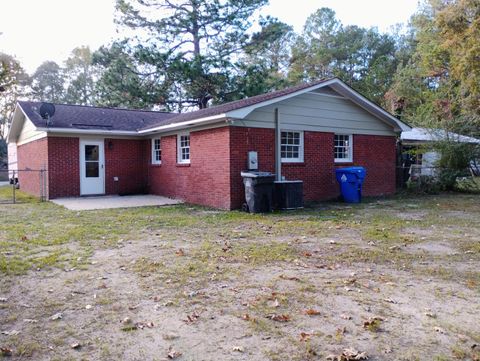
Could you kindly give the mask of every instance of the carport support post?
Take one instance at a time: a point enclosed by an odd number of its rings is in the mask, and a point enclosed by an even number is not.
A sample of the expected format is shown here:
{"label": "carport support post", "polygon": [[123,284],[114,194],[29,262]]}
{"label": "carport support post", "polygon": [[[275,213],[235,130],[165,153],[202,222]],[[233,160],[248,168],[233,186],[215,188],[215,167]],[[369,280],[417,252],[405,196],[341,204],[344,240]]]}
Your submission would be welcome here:
{"label": "carport support post", "polygon": [[275,128],[275,177],[276,181],[281,181],[282,179],[281,160],[281,129],[280,125],[279,112],[278,108],[275,108],[274,112]]}

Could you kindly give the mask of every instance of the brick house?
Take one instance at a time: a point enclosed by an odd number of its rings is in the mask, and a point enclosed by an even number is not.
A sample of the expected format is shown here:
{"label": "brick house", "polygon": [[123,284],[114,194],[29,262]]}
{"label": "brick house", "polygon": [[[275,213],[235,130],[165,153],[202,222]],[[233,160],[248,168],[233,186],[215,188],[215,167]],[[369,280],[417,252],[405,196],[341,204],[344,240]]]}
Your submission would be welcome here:
{"label": "brick house", "polygon": [[[46,187],[49,198],[105,194],[122,194],[149,193],[179,198],[191,203],[226,209],[240,208],[245,199],[240,171],[246,169],[248,151],[257,151],[259,170],[275,172],[275,148],[281,155],[281,174],[287,179],[304,180],[304,199],[309,202],[336,198],[340,191],[334,175],[337,166],[358,165],[368,168],[363,193],[368,196],[385,195],[395,193],[396,140],[401,131],[410,130],[408,126],[336,78],[286,89],[184,114],[55,104],[55,114],[50,118],[41,117],[39,110],[42,103],[19,101],[15,111],[7,141],[16,145],[18,169],[47,169]],[[30,173],[19,173],[20,189],[33,194],[40,194],[38,182],[28,178]]]}

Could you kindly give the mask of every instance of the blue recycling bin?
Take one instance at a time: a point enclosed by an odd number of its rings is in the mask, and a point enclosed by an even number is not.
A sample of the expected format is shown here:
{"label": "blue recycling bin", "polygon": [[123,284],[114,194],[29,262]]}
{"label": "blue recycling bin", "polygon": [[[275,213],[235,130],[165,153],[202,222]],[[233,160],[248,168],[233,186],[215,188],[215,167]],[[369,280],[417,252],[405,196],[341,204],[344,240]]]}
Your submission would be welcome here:
{"label": "blue recycling bin", "polygon": [[347,167],[336,169],[336,178],[340,185],[341,191],[342,196],[344,201],[348,203],[360,203],[361,199],[363,182],[365,178],[366,174],[366,169],[363,167]]}

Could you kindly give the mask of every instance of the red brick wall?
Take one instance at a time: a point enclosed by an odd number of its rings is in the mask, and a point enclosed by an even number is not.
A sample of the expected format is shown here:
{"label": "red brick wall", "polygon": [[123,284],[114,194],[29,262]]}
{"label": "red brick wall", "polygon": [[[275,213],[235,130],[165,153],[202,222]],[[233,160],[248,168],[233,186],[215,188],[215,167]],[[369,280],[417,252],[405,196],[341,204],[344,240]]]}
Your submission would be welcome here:
{"label": "red brick wall", "polygon": [[230,198],[230,133],[228,127],[190,132],[190,147],[191,157],[189,165],[177,164],[177,135],[161,137],[162,165],[151,165],[150,142],[148,146],[149,154],[146,158],[148,162],[148,184],[150,193],[182,199],[188,202],[226,209],[230,209],[231,205]]}
{"label": "red brick wall", "polygon": [[[395,193],[395,137],[382,136],[354,135],[354,162],[346,164],[335,164],[333,147],[334,141],[334,133],[310,132],[304,131],[304,163],[282,163],[282,173],[288,181],[299,179],[304,181],[304,200],[309,201],[317,201],[335,198],[339,195],[339,187],[335,177],[335,168],[355,165],[367,167],[367,175],[363,193],[367,196],[390,194]],[[247,153],[254,150],[258,152],[259,170],[274,172],[274,142],[275,134],[273,129],[231,127],[231,170],[232,208],[239,208],[244,201],[244,190],[240,172],[247,167]]]}
{"label": "red brick wall", "polygon": [[[40,169],[47,169],[48,155],[48,142],[46,137],[26,144],[21,145],[17,147],[17,160],[18,164],[20,189],[25,192],[40,197],[42,184]],[[47,184],[48,184],[47,176],[45,177]]]}
{"label": "red brick wall", "polygon": [[[259,166],[261,170],[274,172],[274,129],[235,127],[223,127],[190,133],[191,161],[189,165],[177,164],[177,135],[162,137],[162,165],[151,165],[151,140],[105,139],[106,194],[132,194],[145,192],[183,199],[188,202],[227,209],[240,208],[244,200],[244,189],[240,172],[247,168],[247,153],[251,150],[257,151],[259,156]],[[341,166],[358,165],[367,167],[367,176],[363,195],[371,196],[395,193],[395,138],[386,136],[354,135],[354,163],[334,165],[333,154],[333,133],[313,132],[304,132],[304,163],[282,164],[282,173],[288,180],[299,179],[304,180],[304,196],[306,201],[317,201],[338,197],[339,188],[335,178],[335,168]],[[79,138],[48,137],[18,147],[18,168],[41,169],[48,162],[49,197],[79,196],[80,192],[79,167]],[[37,171],[34,175],[20,174],[20,184],[23,191],[40,195],[40,183]],[[113,177],[119,177],[119,182],[114,182]]]}
{"label": "red brick wall", "polygon": [[48,173],[49,179],[49,198],[71,197],[80,195],[79,160],[79,138],[65,137],[48,137],[48,145],[49,169]]}
{"label": "red brick wall", "polygon": [[234,127],[230,127],[230,137],[231,159],[230,175],[231,179],[231,209],[240,208],[245,201],[245,192],[242,178],[240,174],[242,170],[247,169],[248,151],[258,151],[259,170],[265,171],[274,172],[275,166],[274,130],[261,128]]}
{"label": "red brick wall", "polygon": [[[146,148],[149,141],[145,140],[117,139],[105,139],[105,182],[106,194],[138,194],[145,193],[147,182],[147,166],[145,161],[149,155]],[[118,181],[114,181],[114,177],[118,177]]]}
{"label": "red brick wall", "polygon": [[367,169],[367,174],[363,188],[362,194],[366,196],[373,196],[386,195],[395,193],[396,189],[395,178],[396,180],[396,141],[395,137],[384,136],[354,135],[353,143],[354,151],[354,165],[363,166]]}

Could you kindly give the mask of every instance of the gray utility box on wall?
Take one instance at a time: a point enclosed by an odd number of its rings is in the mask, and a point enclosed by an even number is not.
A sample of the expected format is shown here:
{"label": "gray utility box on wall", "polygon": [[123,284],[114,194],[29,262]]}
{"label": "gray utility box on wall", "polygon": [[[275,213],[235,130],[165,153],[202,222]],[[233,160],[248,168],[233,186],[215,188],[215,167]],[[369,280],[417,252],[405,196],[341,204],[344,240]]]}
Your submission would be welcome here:
{"label": "gray utility box on wall", "polygon": [[248,154],[248,170],[258,170],[258,152],[254,151],[249,151]]}
{"label": "gray utility box on wall", "polygon": [[274,193],[273,198],[274,208],[283,210],[303,208],[303,181],[299,180],[295,180],[291,181],[274,181]]}

